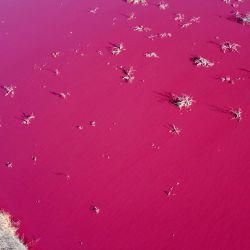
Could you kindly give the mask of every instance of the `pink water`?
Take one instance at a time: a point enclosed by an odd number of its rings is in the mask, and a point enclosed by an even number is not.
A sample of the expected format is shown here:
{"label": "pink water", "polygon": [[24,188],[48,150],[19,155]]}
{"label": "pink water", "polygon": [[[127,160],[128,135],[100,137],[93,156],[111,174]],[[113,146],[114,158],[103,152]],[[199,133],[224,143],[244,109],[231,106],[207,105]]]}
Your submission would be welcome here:
{"label": "pink water", "polygon": [[[249,89],[250,79],[250,28],[228,19],[232,9],[219,0],[169,0],[169,9],[162,11],[152,3],[146,7],[129,5],[120,0],[35,0],[1,0],[0,7],[0,85],[17,85],[15,98],[0,96],[0,164],[0,207],[12,214],[13,218],[21,222],[20,235],[27,243],[40,239],[30,247],[39,250],[201,250],[250,250],[249,185],[250,137],[250,93]],[[196,101],[190,112],[181,112],[164,98],[165,91],[180,94],[184,93],[192,95]],[[183,30],[173,18],[177,12],[184,13],[187,19],[193,16],[201,16],[201,22]],[[216,63],[212,69],[196,68],[189,59],[197,55],[205,57]],[[116,66],[132,66],[136,69],[134,82],[130,85],[121,79],[122,73]],[[240,53],[222,53],[216,42],[231,41],[241,45]],[[231,116],[219,110],[239,107],[244,111],[242,121],[231,120]],[[111,43],[124,42],[126,51],[114,57],[108,49]],[[234,85],[221,82],[218,78],[224,75],[245,78]],[[36,117],[29,125],[22,125],[20,119],[22,112],[34,113]],[[150,40],[146,36],[164,32],[172,32],[172,38]],[[142,25],[152,28],[152,32],[141,33],[130,30],[135,25]],[[178,137],[170,134],[168,125],[173,123],[182,130]],[[51,94],[50,91],[71,93],[66,100]],[[250,9],[250,2],[246,0],[239,8],[243,13]],[[155,51],[160,59],[145,58],[144,53]],[[96,214],[88,208],[92,205],[100,207],[100,214]],[[126,15],[135,11],[136,19],[128,22]],[[163,192],[174,186],[174,195],[168,196]],[[59,50],[60,56],[54,59],[50,54]],[[90,14],[89,10],[98,6],[97,14]],[[5,166],[7,161],[13,162],[13,169]],[[96,121],[96,127],[90,126],[89,121]],[[32,160],[33,155],[37,156],[36,165]],[[83,130],[76,129],[77,125],[83,125]],[[52,73],[59,68],[60,75]]]}

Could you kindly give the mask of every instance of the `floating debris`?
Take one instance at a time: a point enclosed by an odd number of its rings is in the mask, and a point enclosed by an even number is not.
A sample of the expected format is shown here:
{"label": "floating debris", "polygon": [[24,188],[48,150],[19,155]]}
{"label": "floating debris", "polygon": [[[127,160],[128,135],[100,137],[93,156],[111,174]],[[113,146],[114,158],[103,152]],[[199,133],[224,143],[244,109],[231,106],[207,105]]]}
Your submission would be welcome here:
{"label": "floating debris", "polygon": [[122,43],[116,45],[112,48],[111,53],[114,55],[118,55],[123,51],[127,49],[124,48],[124,44]]}
{"label": "floating debris", "polygon": [[190,26],[194,23],[199,23],[200,21],[200,17],[192,17],[188,22],[181,25],[181,28],[186,28]]}
{"label": "floating debris", "polygon": [[185,18],[184,14],[180,13],[177,13],[174,18],[174,20],[179,22],[183,22]]}
{"label": "floating debris", "polygon": [[100,209],[96,206],[92,206],[91,205],[90,210],[97,214],[101,213],[100,212]]}
{"label": "floating debris", "polygon": [[5,95],[5,97],[9,96],[13,98],[15,94],[15,92],[16,86],[12,85],[8,85],[8,86],[6,85],[4,85],[0,87],[5,91],[4,97]]}
{"label": "floating debris", "polygon": [[147,0],[127,0],[127,3],[134,4],[140,4],[144,6],[148,5],[148,4]]}
{"label": "floating debris", "polygon": [[222,43],[220,46],[221,46],[221,50],[224,52],[222,53],[226,53],[227,51],[234,52],[239,52],[238,49],[240,47],[242,47],[240,45],[236,43],[232,43],[227,41],[227,42]]}
{"label": "floating debris", "polygon": [[132,20],[136,19],[135,13],[133,12],[131,12],[128,17],[128,20]]}
{"label": "floating debris", "polygon": [[238,8],[240,3],[242,3],[246,0],[222,0],[222,2],[228,5],[230,5],[234,8]]}
{"label": "floating debris", "polygon": [[139,32],[147,32],[151,31],[151,28],[145,27],[142,25],[137,26],[133,27],[133,30]]}
{"label": "floating debris", "polygon": [[28,125],[32,122],[30,121],[35,118],[34,114],[33,113],[29,114],[27,114],[23,113],[21,118],[22,122],[22,124],[27,125]]}
{"label": "floating debris", "polygon": [[79,130],[83,130],[84,127],[81,125],[77,125],[76,129],[77,128]]}
{"label": "floating debris", "polygon": [[56,51],[58,52],[52,52],[52,57],[56,58],[60,56],[60,52]]}
{"label": "floating debris", "polygon": [[109,154],[102,154],[102,158],[105,158],[109,160],[111,158]]}
{"label": "floating debris", "polygon": [[190,108],[193,104],[195,101],[191,96],[184,94],[181,96],[172,95],[172,97],[170,101],[181,110],[182,110],[182,108],[190,109]]}
{"label": "floating debris", "polygon": [[184,23],[182,26],[181,24],[181,28],[187,28],[193,24],[190,22],[186,22],[188,23]]}
{"label": "floating debris", "polygon": [[37,161],[37,156],[33,155],[32,157],[32,161],[33,161],[35,165]]}
{"label": "floating debris", "polygon": [[238,12],[235,13],[236,19],[238,22],[243,24],[244,25],[250,25],[250,12],[244,15],[243,15]]}
{"label": "floating debris", "polygon": [[122,69],[123,73],[126,75],[122,77],[123,80],[129,83],[132,83],[135,78],[134,73],[135,71],[132,66],[127,69],[123,68]]}
{"label": "floating debris", "polygon": [[174,191],[174,187],[172,186],[167,190],[163,192],[169,197],[170,196],[174,196],[177,194],[173,193]]}
{"label": "floating debris", "polygon": [[237,108],[239,109],[231,109],[230,112],[233,116],[232,120],[233,119],[234,119],[238,121],[241,121],[242,117],[242,112],[241,108]]}
{"label": "floating debris", "polygon": [[154,143],[152,143],[151,146],[153,149],[159,150],[160,148],[160,146]]}
{"label": "floating debris", "polygon": [[200,23],[200,17],[192,17],[189,21],[192,23]]}
{"label": "floating debris", "polygon": [[12,168],[13,167],[13,163],[9,161],[8,160],[5,164],[6,167],[8,168]]}
{"label": "floating debris", "polygon": [[196,57],[192,58],[192,60],[197,67],[203,66],[201,67],[209,68],[215,65],[214,64],[214,63],[209,61],[209,60],[202,57]]}
{"label": "floating debris", "polygon": [[159,9],[162,10],[166,10],[169,6],[169,4],[164,2],[160,2],[158,5]]}
{"label": "floating debris", "polygon": [[165,33],[153,34],[152,34],[146,37],[152,40],[154,40],[154,38],[159,38],[163,39],[164,38],[168,38],[172,37],[172,34],[171,33],[163,32]]}
{"label": "floating debris", "polygon": [[98,9],[100,8],[98,7],[96,7],[92,9],[91,8],[89,12],[93,14],[96,14]]}
{"label": "floating debris", "polygon": [[53,72],[58,76],[60,73],[59,69],[55,69]]}
{"label": "floating debris", "polygon": [[185,23],[181,25],[181,28],[187,28],[193,24],[190,22],[186,23]]}
{"label": "floating debris", "polygon": [[145,53],[145,57],[148,58],[158,58],[160,57],[156,54],[158,53],[152,52],[147,52],[149,53]]}
{"label": "floating debris", "polygon": [[226,82],[230,84],[235,84],[235,80],[233,79],[229,76],[224,76],[226,77],[222,77],[220,78],[221,82]]}
{"label": "floating debris", "polygon": [[158,34],[159,37],[162,38],[172,37],[172,33],[167,33],[166,32]]}
{"label": "floating debris", "polygon": [[150,39],[150,40],[154,40],[154,38],[158,37],[158,35],[152,34],[146,37]]}
{"label": "floating debris", "polygon": [[173,134],[178,135],[180,134],[181,130],[178,128],[173,124],[174,125],[171,125],[169,132]]}
{"label": "floating debris", "polygon": [[96,127],[96,121],[91,121],[89,122],[90,126],[95,127]]}
{"label": "floating debris", "polygon": [[69,92],[63,93],[65,92],[52,92],[54,91],[50,92],[50,93],[59,97],[65,99],[69,96],[70,96],[70,93]]}

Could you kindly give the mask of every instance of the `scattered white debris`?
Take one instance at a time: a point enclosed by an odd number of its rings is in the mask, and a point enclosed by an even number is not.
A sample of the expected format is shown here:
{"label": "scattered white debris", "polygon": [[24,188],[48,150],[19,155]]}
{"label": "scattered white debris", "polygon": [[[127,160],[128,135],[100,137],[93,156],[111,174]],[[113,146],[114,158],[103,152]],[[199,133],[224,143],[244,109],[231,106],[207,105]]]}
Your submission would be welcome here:
{"label": "scattered white debris", "polygon": [[133,30],[139,32],[147,32],[151,31],[151,28],[145,27],[142,25],[137,26],[133,27]]}
{"label": "scattered white debris", "polygon": [[202,66],[203,67],[209,68],[215,65],[214,64],[214,63],[209,61],[209,60],[202,57],[196,57],[192,59],[195,65],[198,67]]}
{"label": "scattered white debris", "polygon": [[173,94],[171,102],[175,105],[181,110],[182,110],[182,108],[190,109],[190,108],[193,104],[194,102],[195,104],[195,101],[191,96],[184,94],[182,96],[178,96],[174,95]]}
{"label": "scattered white debris", "polygon": [[99,55],[103,56],[104,55],[103,51],[99,50],[98,53]]}
{"label": "scattered white debris", "polygon": [[181,28],[187,28],[193,24],[194,23],[199,23],[200,21],[200,17],[192,17],[188,22],[181,25]]}
{"label": "scattered white debris", "polygon": [[225,76],[220,78],[222,82],[226,82],[231,84],[235,84],[235,80],[229,76]]}
{"label": "scattered white debris", "polygon": [[52,57],[56,58],[60,56],[60,52],[58,51],[54,52],[52,52]]}
{"label": "scattered white debris", "polygon": [[158,37],[158,35],[152,34],[151,34],[148,36],[146,37],[150,39],[150,40],[154,40],[154,38]]}
{"label": "scattered white debris", "polygon": [[188,22],[183,24],[182,23],[181,28],[187,28],[192,25],[192,22]]}
{"label": "scattered white debris", "polygon": [[160,57],[156,54],[158,53],[152,52],[147,52],[149,53],[145,53],[145,57],[148,58],[158,58]]}
{"label": "scattered white debris", "polygon": [[168,33],[164,32],[165,33],[160,33],[159,36],[161,38],[172,37],[172,33]]}
{"label": "scattered white debris", "polygon": [[237,108],[239,109],[231,109],[230,112],[233,116],[232,120],[233,119],[236,119],[237,121],[241,121],[242,117],[242,112],[241,108]]}
{"label": "scattered white debris", "polygon": [[33,113],[29,114],[31,115],[23,113],[21,120],[22,118],[22,124],[27,125],[28,125],[32,122],[30,121],[35,118],[35,117]]}
{"label": "scattered white debris", "polygon": [[159,150],[160,148],[160,146],[154,143],[152,143],[151,146],[154,150],[155,149]]}
{"label": "scattered white debris", "polygon": [[234,52],[238,52],[238,48],[241,47],[239,44],[229,42],[225,42],[221,44],[221,49],[223,52],[224,53],[228,52],[226,51]]}
{"label": "scattered white debris", "polygon": [[98,9],[100,8],[98,7],[96,7],[92,9],[91,8],[89,12],[93,14],[96,14]]}
{"label": "scattered white debris", "polygon": [[244,25],[250,25],[250,12],[245,15],[243,15],[238,12],[236,14],[236,18],[238,22],[242,23]]}
{"label": "scattered white debris", "polygon": [[126,75],[122,77],[122,79],[129,83],[132,83],[135,78],[134,73],[135,71],[132,66],[127,69],[123,68],[122,67],[123,73]]}
{"label": "scattered white debris", "polygon": [[176,194],[172,192],[174,192],[174,188],[172,185],[168,190],[164,191],[165,193],[168,197],[171,196],[175,196]]}
{"label": "scattered white debris", "polygon": [[140,4],[144,6],[148,5],[147,0],[127,0],[127,3],[136,4]]}
{"label": "scattered white debris", "polygon": [[5,96],[9,96],[13,98],[15,94],[15,92],[16,86],[12,85],[7,85],[9,86],[5,85],[0,87],[5,91]]}
{"label": "scattered white debris", "polygon": [[122,43],[115,45],[112,49],[111,53],[114,55],[118,55],[123,51],[127,49],[124,48],[124,44]]}
{"label": "scattered white debris", "polygon": [[148,36],[146,37],[150,39],[150,40],[154,40],[154,38],[158,38],[156,37],[163,39],[164,38],[168,38],[172,37],[172,34],[170,33],[165,32],[163,33],[155,34],[151,34]]}
{"label": "scattered white debris", "polygon": [[136,17],[134,12],[131,12],[128,17],[128,20],[134,20]]}
{"label": "scattered white debris", "polygon": [[200,17],[192,17],[189,21],[193,23],[200,23]]}
{"label": "scattered white debris", "polygon": [[160,2],[158,5],[159,9],[164,10],[166,10],[169,6],[169,4],[164,2]]}
{"label": "scattered white debris", "polygon": [[171,125],[169,132],[173,134],[178,135],[180,134],[181,130],[178,128],[173,124],[174,125]]}
{"label": "scattered white debris", "polygon": [[179,22],[183,22],[185,18],[184,14],[180,13],[177,13],[174,18],[174,20]]}

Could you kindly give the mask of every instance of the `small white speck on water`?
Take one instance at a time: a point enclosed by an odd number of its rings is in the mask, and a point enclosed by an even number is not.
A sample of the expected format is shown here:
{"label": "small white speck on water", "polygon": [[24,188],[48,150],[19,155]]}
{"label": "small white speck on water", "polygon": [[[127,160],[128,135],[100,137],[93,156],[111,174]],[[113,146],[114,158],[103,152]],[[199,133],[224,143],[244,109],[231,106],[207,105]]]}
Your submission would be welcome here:
{"label": "small white speck on water", "polygon": [[28,125],[32,122],[30,121],[36,118],[35,117],[33,113],[29,114],[23,113],[21,118],[22,122],[22,124],[27,125]]}
{"label": "small white speck on water", "polygon": [[13,163],[9,161],[8,160],[5,164],[6,167],[8,168],[12,168],[13,167]]}
{"label": "small white speck on water", "polygon": [[169,132],[173,134],[178,135],[180,134],[181,130],[178,128],[177,128],[174,124],[170,126],[170,128]]}
{"label": "small white speck on water", "polygon": [[100,212],[100,208],[99,208],[96,206],[92,206],[91,205],[90,210],[97,214],[101,213]]}
{"label": "small white speck on water", "polygon": [[96,127],[96,121],[91,121],[89,122],[90,126],[95,127]]}
{"label": "small white speck on water", "polygon": [[15,92],[16,86],[12,85],[2,85],[4,86],[0,86],[4,91],[4,93],[5,91],[4,96],[7,96],[5,97],[9,96],[13,98],[15,94]]}
{"label": "small white speck on water", "polygon": [[37,156],[33,155],[32,157],[32,161],[33,161],[35,165],[37,161]]}
{"label": "small white speck on water", "polygon": [[136,19],[135,13],[133,12],[131,12],[128,16],[128,18],[126,19],[130,20],[128,21]]}
{"label": "small white speck on water", "polygon": [[56,58],[60,56],[60,52],[58,51],[54,52],[52,52],[51,56],[52,54],[52,57]]}
{"label": "small white speck on water", "polygon": [[100,7],[95,7],[91,9],[88,11],[92,14],[96,14],[99,8]]}
{"label": "small white speck on water", "polygon": [[103,51],[100,50],[96,52],[101,56],[105,55],[104,54]]}
{"label": "small white speck on water", "polygon": [[83,128],[83,125],[77,125],[77,129],[79,130],[83,130],[84,126]]}
{"label": "small white speck on water", "polygon": [[159,150],[160,148],[160,146],[154,143],[152,143],[151,146],[153,149]]}
{"label": "small white speck on water", "polygon": [[105,158],[109,160],[111,158],[109,154],[104,153],[103,155],[102,153],[102,158]]}

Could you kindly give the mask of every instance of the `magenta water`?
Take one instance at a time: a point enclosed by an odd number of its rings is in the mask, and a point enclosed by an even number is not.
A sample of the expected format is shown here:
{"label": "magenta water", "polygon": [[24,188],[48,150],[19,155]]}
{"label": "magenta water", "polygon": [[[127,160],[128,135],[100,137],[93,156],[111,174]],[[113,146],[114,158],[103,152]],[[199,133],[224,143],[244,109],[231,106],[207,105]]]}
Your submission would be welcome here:
{"label": "magenta water", "polygon": [[[11,1],[3,0],[0,4],[0,86],[16,86],[13,98],[1,87],[0,106],[0,183],[0,207],[22,223],[19,234],[35,250],[75,250],[79,249],[98,250],[246,250],[250,248],[249,235],[249,211],[250,207],[249,168],[250,66],[249,61],[250,47],[249,43],[250,27],[239,23],[233,17],[233,8],[221,1],[169,0],[167,10],[159,10],[158,1],[150,1],[148,6],[132,5],[120,0],[88,0],[84,1],[76,0]],[[195,100],[190,110],[179,110],[168,98],[171,93],[177,95],[188,94]],[[220,44],[227,41],[241,45],[238,53],[220,51]],[[190,59],[200,56],[214,63],[213,68],[196,67]],[[131,66],[135,69],[135,78],[131,84],[123,80],[124,73],[121,67],[126,69]],[[117,55],[111,53],[111,47],[122,42],[126,50]],[[250,11],[250,4],[247,0],[237,8],[242,15]],[[229,110],[242,109],[242,120],[238,122]],[[200,17],[200,23],[192,23],[188,28],[180,28],[183,24],[188,23],[192,17]],[[23,124],[24,114],[29,115],[33,113],[35,117],[29,124]],[[142,25],[152,30],[147,32],[137,32],[132,28]],[[179,136],[168,132],[173,124],[181,130]],[[174,20],[177,13],[183,13],[186,19],[181,23]],[[235,85],[220,79],[228,75],[235,80]],[[155,52],[160,58],[146,58],[145,53]],[[127,20],[133,11],[136,19]],[[162,38],[158,36],[163,33],[173,35]],[[99,208],[99,214],[91,206]]]}

